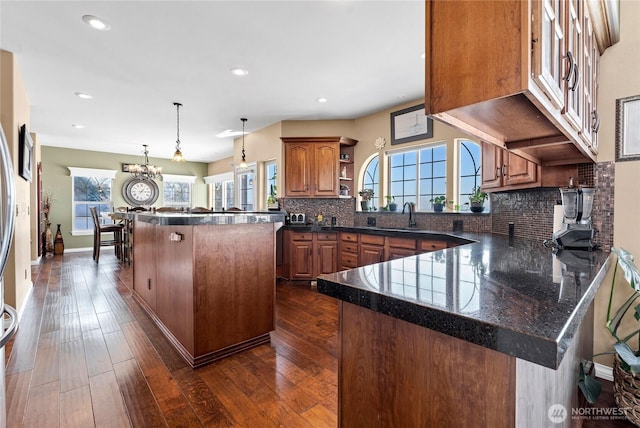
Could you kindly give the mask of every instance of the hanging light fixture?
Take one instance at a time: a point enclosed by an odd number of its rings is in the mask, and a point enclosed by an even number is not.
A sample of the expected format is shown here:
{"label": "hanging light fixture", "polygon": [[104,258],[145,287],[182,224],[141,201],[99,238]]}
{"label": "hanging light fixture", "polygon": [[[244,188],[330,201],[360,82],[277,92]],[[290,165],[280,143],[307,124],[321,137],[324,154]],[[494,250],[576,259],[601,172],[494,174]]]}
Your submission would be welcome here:
{"label": "hanging light fixture", "polygon": [[241,118],[242,124],[242,155],[241,162],[239,165],[240,168],[246,168],[248,167],[245,156],[245,124],[247,120],[247,118]]}
{"label": "hanging light fixture", "polygon": [[179,108],[183,105],[180,103],[176,102],[172,103],[176,106],[177,112],[177,132],[176,149],[172,159],[172,161],[177,162],[184,163],[185,159],[182,153],[180,148],[179,127]]}
{"label": "hanging light fixture", "polygon": [[149,164],[148,156],[148,152],[147,145],[143,144],[144,161],[144,165],[135,164],[131,164],[127,165],[128,169],[132,176],[139,178],[147,179],[151,179],[162,178],[161,174],[162,168]]}

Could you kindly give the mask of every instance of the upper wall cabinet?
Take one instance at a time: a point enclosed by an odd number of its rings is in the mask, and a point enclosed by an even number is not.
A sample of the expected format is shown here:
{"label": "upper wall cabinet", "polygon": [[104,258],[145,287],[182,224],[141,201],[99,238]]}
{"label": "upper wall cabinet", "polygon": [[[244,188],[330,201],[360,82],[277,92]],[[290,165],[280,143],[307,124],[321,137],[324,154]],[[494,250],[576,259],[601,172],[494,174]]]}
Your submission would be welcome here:
{"label": "upper wall cabinet", "polygon": [[355,145],[358,141],[344,137],[281,137],[284,144],[284,166],[285,174],[284,179],[285,197],[294,198],[339,197],[340,191],[340,180],[345,178],[340,170],[340,161],[341,147]]}
{"label": "upper wall cabinet", "polygon": [[539,0],[459,1],[434,0],[426,2],[426,45],[427,49],[425,106],[428,114],[474,135],[483,140],[508,149],[539,165],[562,165],[596,160],[597,151],[597,132],[599,120],[596,106],[598,49],[588,9],[583,0]]}

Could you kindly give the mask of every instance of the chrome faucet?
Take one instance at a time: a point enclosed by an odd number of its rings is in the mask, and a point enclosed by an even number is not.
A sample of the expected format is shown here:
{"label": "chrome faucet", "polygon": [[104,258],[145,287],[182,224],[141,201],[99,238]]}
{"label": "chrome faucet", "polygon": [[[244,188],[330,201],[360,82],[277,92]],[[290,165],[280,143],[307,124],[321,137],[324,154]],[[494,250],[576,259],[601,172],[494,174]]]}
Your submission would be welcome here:
{"label": "chrome faucet", "polygon": [[409,221],[408,227],[411,228],[416,226],[417,224],[415,220],[413,218],[413,203],[409,202],[405,202],[403,206],[402,214],[403,213],[404,215],[405,209],[408,205]]}

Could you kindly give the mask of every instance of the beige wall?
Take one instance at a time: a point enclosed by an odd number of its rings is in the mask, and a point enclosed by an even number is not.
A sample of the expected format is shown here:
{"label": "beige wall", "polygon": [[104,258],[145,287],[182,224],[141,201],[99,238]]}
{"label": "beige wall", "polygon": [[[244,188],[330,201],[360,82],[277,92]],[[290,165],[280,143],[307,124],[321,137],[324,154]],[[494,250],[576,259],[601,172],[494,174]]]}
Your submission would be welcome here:
{"label": "beige wall", "polygon": [[35,179],[30,183],[19,176],[18,162],[19,158],[19,127],[25,123],[29,129],[29,102],[17,62],[13,54],[5,51],[0,51],[0,118],[12,156],[16,185],[17,216],[15,222],[15,232],[7,267],[4,274],[4,291],[6,303],[20,310],[32,286],[30,265],[32,242],[32,212],[35,216],[35,208],[32,204],[32,198],[35,192]]}
{"label": "beige wall", "polygon": [[[598,96],[598,107],[601,117],[601,125],[599,133],[600,153],[598,161],[615,161],[615,103],[616,99],[640,94],[640,57],[638,48],[640,44],[640,29],[638,18],[640,14],[640,2],[633,0],[620,0],[621,33],[620,41],[605,51],[601,57]],[[640,160],[615,163],[614,246],[625,248],[633,253],[638,261],[640,254],[640,229],[638,221],[638,213],[640,209],[638,182],[640,178]],[[605,322],[612,272],[610,272],[596,298],[595,329],[595,353],[609,350],[613,342],[610,335],[604,326]],[[627,293],[631,290],[622,279],[616,284],[616,294]],[[609,359],[599,357],[596,361],[602,363],[610,363]],[[633,325],[638,329],[638,324],[634,320]],[[617,300],[622,301],[621,297]]]}
{"label": "beige wall", "polygon": [[[42,148],[43,192],[52,194],[54,199],[50,215],[50,220],[53,228],[60,222],[65,244],[65,250],[77,248],[91,248],[93,236],[71,236],[71,230],[72,214],[71,209],[72,187],[72,180],[68,167],[78,167],[117,170],[116,176],[112,184],[112,198],[114,207],[127,205],[122,195],[122,187],[130,175],[121,171],[121,163],[142,163],[142,156],[136,156],[44,146]],[[207,164],[195,162],[175,163],[168,159],[149,158],[149,163],[162,167],[164,174],[186,175],[196,177],[192,190],[192,206],[208,207],[207,187],[203,178],[207,173]],[[162,182],[158,181],[161,190],[160,196],[154,206],[159,207],[163,205]]]}

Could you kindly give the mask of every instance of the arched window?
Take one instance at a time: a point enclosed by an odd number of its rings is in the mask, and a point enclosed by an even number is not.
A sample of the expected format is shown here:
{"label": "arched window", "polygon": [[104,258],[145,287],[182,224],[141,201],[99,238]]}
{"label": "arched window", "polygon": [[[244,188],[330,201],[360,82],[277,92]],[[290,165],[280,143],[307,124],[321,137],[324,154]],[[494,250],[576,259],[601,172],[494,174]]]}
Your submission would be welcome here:
{"label": "arched window", "polygon": [[369,161],[364,170],[363,178],[363,182],[362,189],[373,189],[376,198],[378,197],[379,183],[379,156],[376,155]]}
{"label": "arched window", "polygon": [[479,144],[468,140],[459,140],[459,181],[458,198],[460,205],[469,201],[469,195],[473,193],[474,188],[481,185],[481,148]]}

